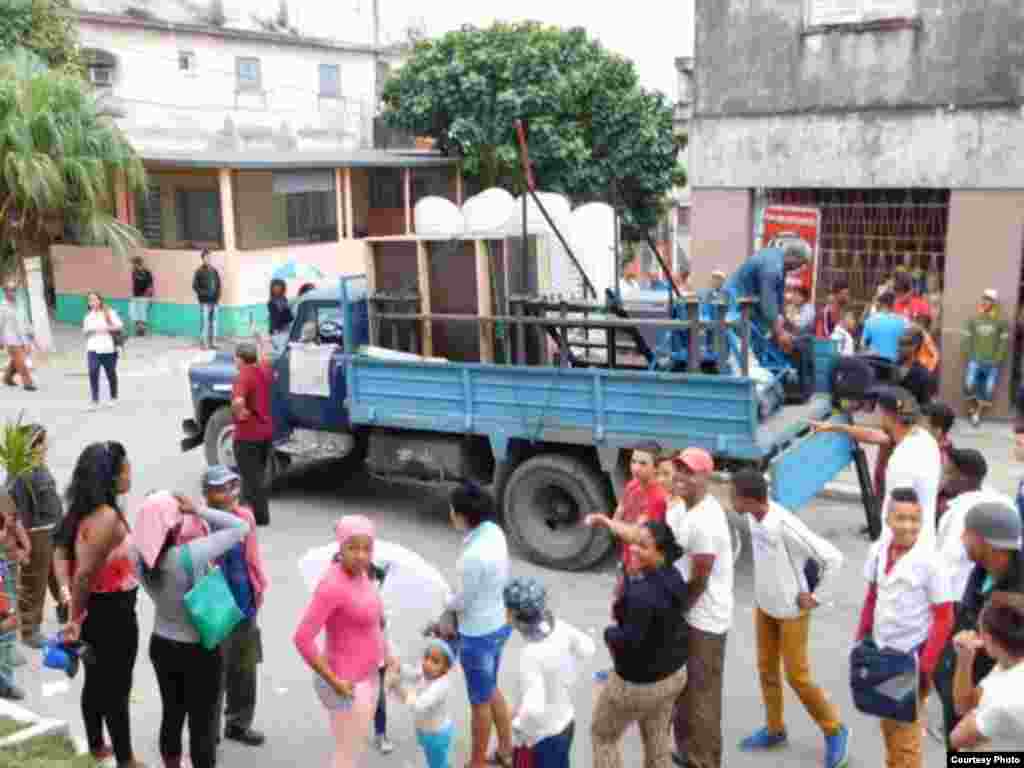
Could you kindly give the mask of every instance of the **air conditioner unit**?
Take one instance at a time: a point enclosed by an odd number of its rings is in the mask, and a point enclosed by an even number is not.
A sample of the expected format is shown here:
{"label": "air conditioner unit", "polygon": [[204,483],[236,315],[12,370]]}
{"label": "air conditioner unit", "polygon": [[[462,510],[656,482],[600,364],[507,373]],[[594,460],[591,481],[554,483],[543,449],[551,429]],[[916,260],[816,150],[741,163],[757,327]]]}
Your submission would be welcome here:
{"label": "air conditioner unit", "polygon": [[91,67],[89,70],[89,76],[92,84],[98,86],[113,86],[113,70],[108,67]]}

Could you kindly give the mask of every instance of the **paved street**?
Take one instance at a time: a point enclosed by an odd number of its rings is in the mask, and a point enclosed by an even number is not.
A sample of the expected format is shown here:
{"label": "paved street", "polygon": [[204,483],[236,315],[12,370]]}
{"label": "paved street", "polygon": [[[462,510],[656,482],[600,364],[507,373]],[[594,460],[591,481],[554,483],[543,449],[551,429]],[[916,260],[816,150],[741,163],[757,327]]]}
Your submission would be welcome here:
{"label": "paved street", "polygon": [[[326,721],[311,688],[311,677],[291,645],[291,635],[307,598],[295,562],[308,548],[330,541],[333,521],[343,513],[361,512],[377,519],[381,537],[404,544],[438,564],[450,577],[460,538],[448,525],[443,505],[422,489],[398,486],[359,476],[338,486],[337,479],[311,472],[293,478],[272,501],[272,526],[259,532],[272,583],[262,618],[265,651],[257,725],[266,731],[269,743],[259,751],[227,744],[223,765],[325,765],[331,748]],[[24,408],[27,419],[41,419],[52,432],[52,466],[63,487],[79,451],[90,441],[113,439],[125,442],[133,463],[133,488],[126,506],[131,518],[143,492],[166,487],[195,493],[204,463],[201,449],[182,456],[178,450],[180,420],[189,414],[183,365],[194,353],[180,340],[155,339],[131,345],[122,366],[123,394],[118,409],[87,413],[87,382],[70,351],[39,372],[40,393],[4,390],[0,417],[11,417]],[[846,659],[864,590],[861,573],[868,545],[857,533],[864,519],[859,506],[821,499],[802,513],[812,528],[833,541],[848,557],[834,605],[821,609],[815,620],[812,647],[815,675],[837,700],[853,730],[851,765],[878,766],[882,748],[877,723],[853,712],[848,687]],[[786,765],[819,765],[823,754],[822,739],[794,697],[786,693],[790,744],[785,752],[761,758],[744,755],[733,746],[762,722],[755,663],[749,546],[745,546],[737,577],[735,627],[728,642],[724,736],[728,768],[752,767],[783,759]],[[598,638],[608,618],[613,579],[611,571],[571,575],[541,570],[516,558],[513,572],[539,576],[549,585],[557,615],[594,634],[600,649],[577,692],[578,723],[574,765],[590,765],[588,729],[593,691],[590,673],[608,665],[608,656]],[[148,598],[140,595],[142,648],[135,676],[133,724],[137,748],[151,765],[157,765],[156,740],[161,705],[146,647],[153,617]],[[71,720],[73,731],[82,736],[78,704],[79,679],[60,692],[61,675],[40,669],[38,655],[32,655],[29,667],[19,670],[19,680],[29,692],[29,708]],[[398,748],[392,757],[369,756],[368,767],[421,765],[408,714],[397,704],[390,704],[390,733]],[[406,659],[418,652],[417,627],[402,625],[398,616],[392,631]],[[514,701],[518,639],[511,643],[501,678]],[[625,742],[626,766],[641,765],[639,738],[634,731]],[[460,683],[455,708],[461,733],[465,733],[466,704]],[[938,744],[928,739],[926,765],[938,765],[943,756]],[[992,440],[992,459],[998,449],[1009,455],[1007,444]],[[464,765],[465,739],[453,767]],[[57,336],[68,346],[73,337],[63,328]]]}

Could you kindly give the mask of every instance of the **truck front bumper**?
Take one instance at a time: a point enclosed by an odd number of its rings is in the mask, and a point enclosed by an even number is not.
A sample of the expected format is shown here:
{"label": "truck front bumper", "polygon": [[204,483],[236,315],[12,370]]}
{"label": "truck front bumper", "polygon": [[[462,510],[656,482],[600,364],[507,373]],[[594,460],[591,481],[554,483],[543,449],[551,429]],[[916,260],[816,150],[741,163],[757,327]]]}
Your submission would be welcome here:
{"label": "truck front bumper", "polygon": [[185,436],[180,443],[182,452],[187,452],[201,445],[204,441],[204,434],[198,423],[195,419],[185,419],[182,423],[182,430]]}

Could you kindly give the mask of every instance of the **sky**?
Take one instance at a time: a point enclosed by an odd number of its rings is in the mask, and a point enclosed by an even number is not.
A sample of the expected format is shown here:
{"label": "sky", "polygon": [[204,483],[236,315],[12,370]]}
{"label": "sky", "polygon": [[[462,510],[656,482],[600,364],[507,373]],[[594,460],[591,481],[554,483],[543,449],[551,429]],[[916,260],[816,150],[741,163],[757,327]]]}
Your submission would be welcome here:
{"label": "sky", "polygon": [[[583,26],[607,48],[634,60],[644,87],[660,90],[674,100],[676,92],[675,57],[693,55],[693,30],[694,0],[632,0],[628,2],[574,2],[570,0],[519,0],[513,3],[496,0],[442,0],[428,4],[421,0],[379,0],[383,35],[397,34],[411,18],[422,17],[431,36],[468,24],[485,26],[496,20],[510,21],[535,20],[560,26]],[[369,9],[372,0],[349,0]]]}

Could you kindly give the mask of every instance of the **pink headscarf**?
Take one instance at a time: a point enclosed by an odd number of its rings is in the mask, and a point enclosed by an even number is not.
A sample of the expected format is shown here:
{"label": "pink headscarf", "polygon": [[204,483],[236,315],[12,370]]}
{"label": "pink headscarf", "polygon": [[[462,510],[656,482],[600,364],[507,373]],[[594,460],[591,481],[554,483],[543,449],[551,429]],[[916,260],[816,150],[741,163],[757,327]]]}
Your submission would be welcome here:
{"label": "pink headscarf", "polygon": [[340,518],[335,529],[337,541],[340,549],[344,547],[347,541],[356,536],[365,536],[373,540],[375,536],[375,525],[369,518],[359,515],[347,515]]}
{"label": "pink headscarf", "polygon": [[134,542],[148,568],[153,568],[170,532],[183,521],[183,517],[177,499],[168,491],[160,491],[151,494],[146,498],[138,512],[133,533]]}

